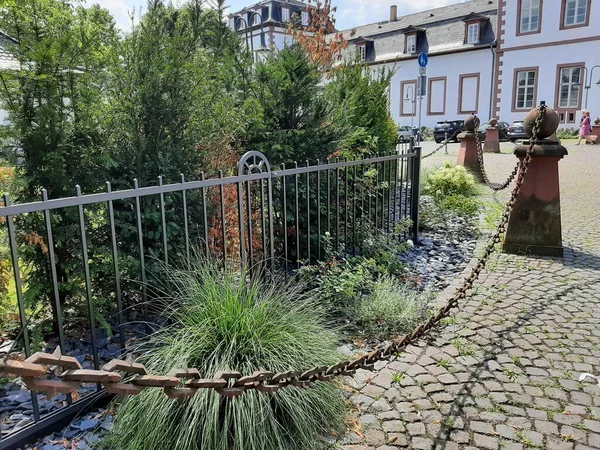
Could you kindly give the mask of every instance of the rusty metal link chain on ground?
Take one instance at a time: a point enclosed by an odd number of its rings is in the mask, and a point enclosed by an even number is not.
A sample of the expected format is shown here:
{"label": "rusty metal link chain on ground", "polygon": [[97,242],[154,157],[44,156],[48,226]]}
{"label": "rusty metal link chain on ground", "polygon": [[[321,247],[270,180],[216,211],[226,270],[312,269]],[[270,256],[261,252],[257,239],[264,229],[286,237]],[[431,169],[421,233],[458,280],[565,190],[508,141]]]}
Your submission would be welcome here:
{"label": "rusty metal link chain on ground", "polygon": [[[521,164],[516,183],[498,226],[470,274],[445,306],[409,334],[394,340],[390,343],[356,359],[344,361],[330,366],[322,366],[303,371],[288,371],[275,374],[267,371],[258,371],[248,377],[234,371],[216,373],[215,378],[202,379],[199,370],[185,367],[163,376],[148,374],[144,365],[134,362],[129,356],[127,360],[115,359],[106,364],[101,370],[84,370],[76,358],[62,355],[59,348],[53,354],[37,353],[22,362],[6,358],[0,361],[0,372],[20,376],[29,390],[44,392],[50,397],[58,393],[69,393],[75,391],[79,385],[86,383],[102,383],[109,393],[124,397],[137,395],[147,388],[162,388],[168,397],[181,401],[194,396],[199,389],[212,389],[222,396],[231,398],[240,396],[251,389],[270,394],[289,386],[304,388],[317,381],[331,381],[337,376],[355,374],[358,369],[372,370],[376,362],[390,359],[440,325],[442,320],[465,298],[482,271],[505,230],[507,222],[524,181],[545,112],[545,106],[540,106],[540,112],[535,121],[529,148]],[[64,370],[59,380],[49,380],[41,378],[47,374],[47,366],[58,366]]]}
{"label": "rusty metal link chain on ground", "polygon": [[444,141],[441,144],[441,145],[431,152],[426,155],[422,156],[421,160],[422,159],[425,159],[429,157],[430,157],[438,152],[448,144],[451,140],[455,138],[455,136],[462,130],[458,129],[449,137]]}
{"label": "rusty metal link chain on ground", "polygon": [[495,191],[500,191],[508,187],[517,175],[521,163],[522,162],[518,161],[514,168],[512,172],[509,176],[504,183],[500,184],[490,182],[485,169],[483,153],[483,147],[479,131],[480,122],[478,117],[475,115],[475,129],[474,131],[476,140],[478,159],[481,171],[482,176],[484,181],[488,187]]}

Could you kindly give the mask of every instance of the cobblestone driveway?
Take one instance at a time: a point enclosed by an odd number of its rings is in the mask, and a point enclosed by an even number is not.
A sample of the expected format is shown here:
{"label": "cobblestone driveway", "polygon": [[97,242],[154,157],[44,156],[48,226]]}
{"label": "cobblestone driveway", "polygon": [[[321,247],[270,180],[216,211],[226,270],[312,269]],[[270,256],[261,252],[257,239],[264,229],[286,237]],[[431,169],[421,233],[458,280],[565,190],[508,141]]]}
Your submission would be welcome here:
{"label": "cobblestone driveway", "polygon": [[[376,366],[377,372],[361,371],[347,381],[352,393],[350,398],[356,407],[354,430],[345,436],[343,448],[389,450],[400,448],[425,449],[509,449],[542,448],[554,450],[600,448],[600,388],[591,378],[579,383],[579,375],[589,372],[600,376],[600,147],[570,147],[568,157],[560,162],[565,258],[538,258],[499,254],[494,255],[469,298],[436,336],[417,347],[411,347],[397,360]],[[509,154],[486,155],[486,165],[492,181],[500,181],[509,174],[517,158]],[[425,161],[426,166],[441,165],[447,159],[455,162],[458,145],[449,146],[449,155],[439,154]],[[438,297],[441,303],[454,292],[456,286],[451,286]],[[502,193],[496,201],[503,202],[508,193]],[[425,143],[424,154],[435,147]],[[502,149],[507,150],[512,146],[504,144]]]}

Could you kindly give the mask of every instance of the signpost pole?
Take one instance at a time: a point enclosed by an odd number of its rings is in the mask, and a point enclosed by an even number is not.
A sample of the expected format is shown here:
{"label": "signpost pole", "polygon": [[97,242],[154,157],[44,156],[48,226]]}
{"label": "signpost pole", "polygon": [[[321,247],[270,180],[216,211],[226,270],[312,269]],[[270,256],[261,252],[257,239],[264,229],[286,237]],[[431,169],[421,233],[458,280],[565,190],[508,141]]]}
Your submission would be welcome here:
{"label": "signpost pole", "polygon": [[426,67],[428,63],[428,53],[423,52],[418,55],[418,63],[420,67],[419,72],[419,107],[418,130],[418,145],[421,146],[421,130],[422,124],[421,120],[422,116],[422,104],[423,96],[426,95]]}

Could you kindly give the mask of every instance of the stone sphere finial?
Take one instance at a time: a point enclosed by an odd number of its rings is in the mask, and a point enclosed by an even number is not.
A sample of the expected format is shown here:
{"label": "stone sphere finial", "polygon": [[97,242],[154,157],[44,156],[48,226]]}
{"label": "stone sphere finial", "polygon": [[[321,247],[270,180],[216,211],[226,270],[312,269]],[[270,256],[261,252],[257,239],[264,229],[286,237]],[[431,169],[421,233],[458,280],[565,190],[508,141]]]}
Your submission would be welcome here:
{"label": "stone sphere finial", "polygon": [[490,127],[494,127],[497,126],[498,122],[499,121],[495,118],[491,118],[488,123]]}
{"label": "stone sphere finial", "polygon": [[475,129],[479,128],[480,123],[480,119],[474,114],[472,114],[465,119],[464,124],[466,130],[470,132],[474,132],[476,130]]}
{"label": "stone sphere finial", "polygon": [[[553,135],[558,128],[560,121],[559,114],[550,107],[546,107],[545,113],[541,123],[537,138],[540,139],[545,139]],[[536,120],[540,113],[539,109],[535,108],[528,113],[524,121],[524,129],[529,137],[533,137],[533,130]]]}

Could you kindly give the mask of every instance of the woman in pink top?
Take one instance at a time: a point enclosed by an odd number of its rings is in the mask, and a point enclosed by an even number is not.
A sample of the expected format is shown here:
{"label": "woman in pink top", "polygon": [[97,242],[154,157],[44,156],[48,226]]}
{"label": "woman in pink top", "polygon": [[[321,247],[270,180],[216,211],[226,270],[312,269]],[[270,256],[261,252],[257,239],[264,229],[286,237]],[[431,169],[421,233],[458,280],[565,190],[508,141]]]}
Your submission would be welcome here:
{"label": "woman in pink top", "polygon": [[591,132],[591,125],[590,112],[588,111],[584,111],[583,114],[582,123],[581,121],[580,128],[579,139],[576,145],[580,145],[581,140],[584,139],[588,140],[587,139]]}

